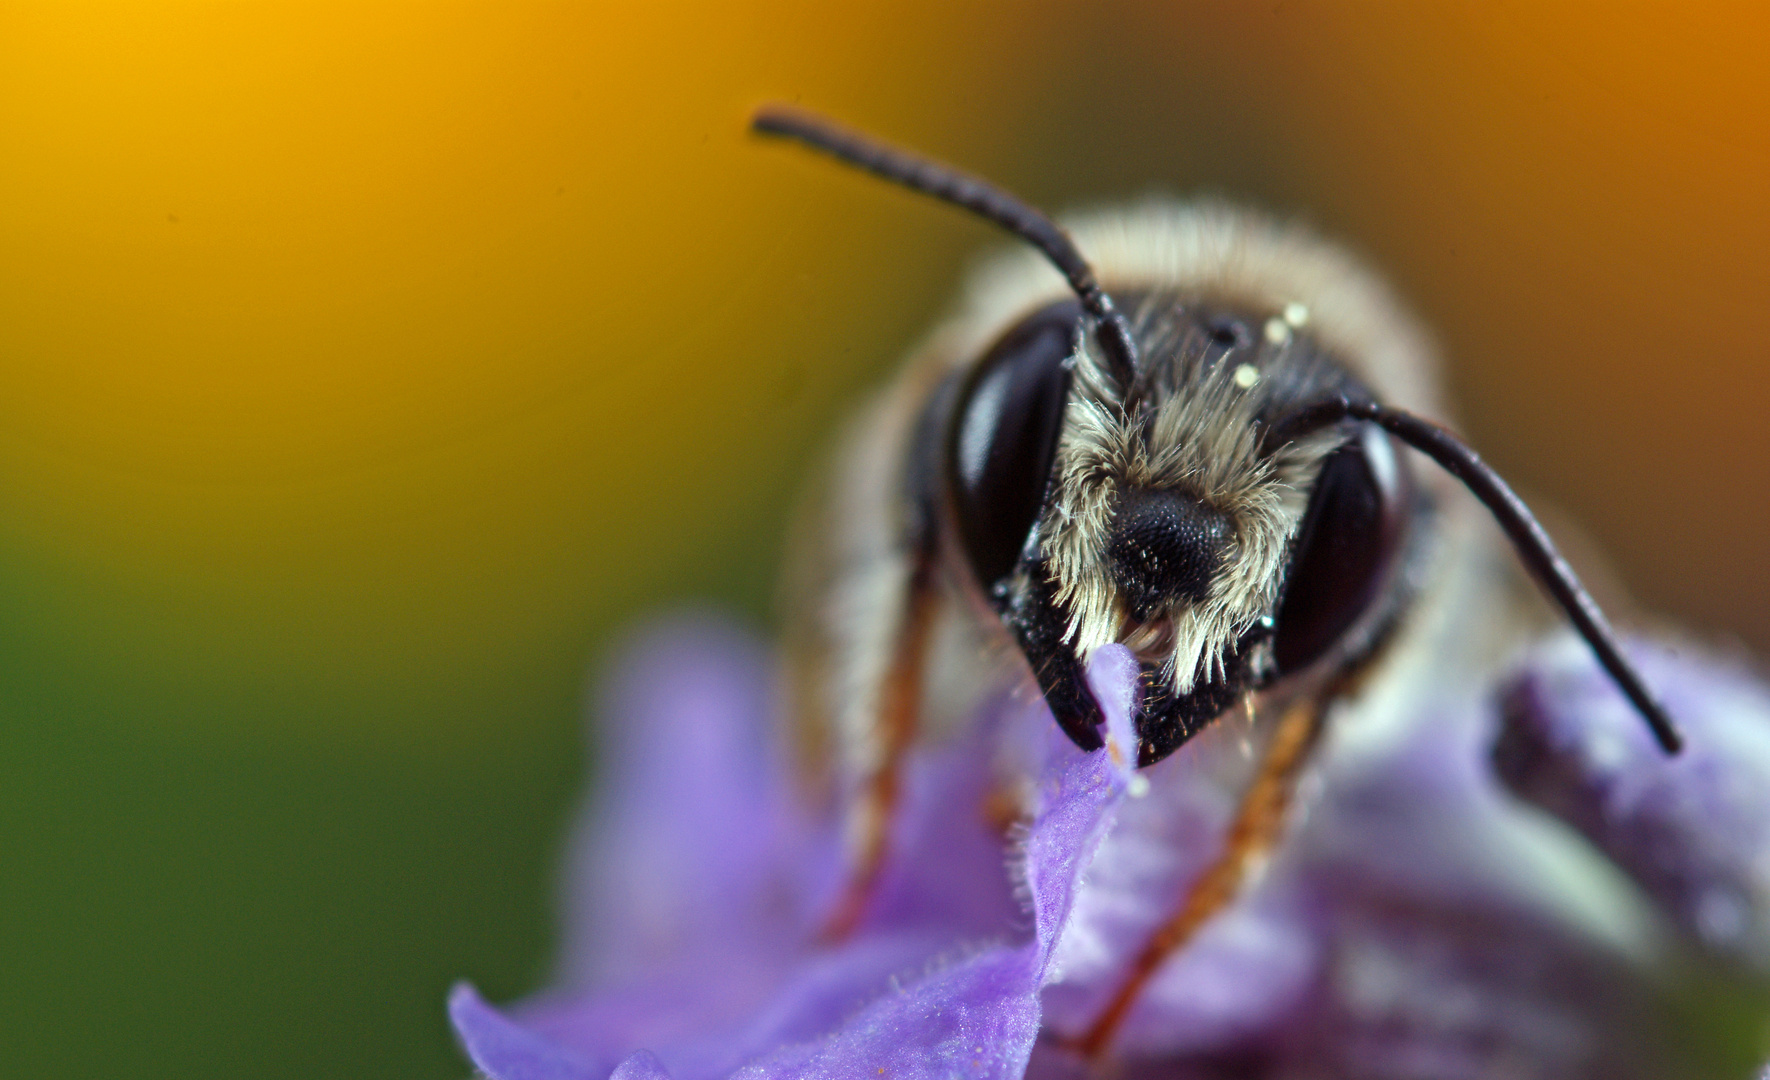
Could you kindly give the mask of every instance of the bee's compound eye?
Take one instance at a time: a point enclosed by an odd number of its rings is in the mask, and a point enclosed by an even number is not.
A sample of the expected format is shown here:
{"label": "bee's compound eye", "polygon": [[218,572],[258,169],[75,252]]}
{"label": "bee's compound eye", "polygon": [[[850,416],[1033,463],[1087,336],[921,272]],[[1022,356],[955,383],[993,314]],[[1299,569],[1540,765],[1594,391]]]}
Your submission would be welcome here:
{"label": "bee's compound eye", "polygon": [[1011,573],[1040,510],[1056,449],[1070,383],[1069,357],[1075,352],[1083,314],[1077,301],[1063,301],[1040,310],[1013,327],[979,361],[963,389],[947,454],[960,537],[979,582],[987,588]]}
{"label": "bee's compound eye", "polygon": [[1363,424],[1357,436],[1330,454],[1321,467],[1299,535],[1278,617],[1273,657],[1281,674],[1296,671],[1319,659],[1347,632],[1371,604],[1386,579],[1402,537],[1408,499],[1406,475],[1388,435],[1373,424]]}

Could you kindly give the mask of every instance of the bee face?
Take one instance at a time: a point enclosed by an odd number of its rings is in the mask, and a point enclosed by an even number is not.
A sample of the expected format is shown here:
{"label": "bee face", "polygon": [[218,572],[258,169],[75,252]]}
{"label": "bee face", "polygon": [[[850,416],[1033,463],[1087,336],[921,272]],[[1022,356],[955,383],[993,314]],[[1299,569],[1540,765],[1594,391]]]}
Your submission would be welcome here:
{"label": "bee face", "polygon": [[1098,738],[1087,698],[1070,685],[1093,650],[1112,641],[1130,645],[1144,666],[1144,697],[1139,713],[1140,759],[1158,761],[1252,690],[1310,666],[1378,617],[1414,507],[1405,470],[1385,434],[1368,425],[1339,425],[1297,440],[1273,437],[1297,411],[1328,397],[1371,397],[1357,376],[1309,333],[1301,304],[1270,312],[1171,288],[1120,291],[1141,359],[1133,386],[1119,389],[1090,351],[1074,301],[1053,303],[1014,323],[976,363],[958,396],[948,447],[949,505],[969,568],[1019,642],[1066,731],[1085,747]]}

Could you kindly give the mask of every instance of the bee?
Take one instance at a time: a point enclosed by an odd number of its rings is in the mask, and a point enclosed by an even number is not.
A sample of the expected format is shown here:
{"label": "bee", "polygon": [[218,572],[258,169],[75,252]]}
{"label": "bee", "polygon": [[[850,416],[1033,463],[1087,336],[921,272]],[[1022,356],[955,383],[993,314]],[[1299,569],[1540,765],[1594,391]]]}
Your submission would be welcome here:
{"label": "bee", "polygon": [[[1300,230],[1224,204],[1152,202],[1073,218],[1066,229],[1001,187],[802,110],[768,106],[754,115],[753,131],[798,143],[992,221],[1032,248],[981,277],[961,315],[940,329],[853,430],[788,570],[791,681],[812,732],[832,732],[850,835],[852,874],[826,932],[839,939],[861,920],[886,853],[904,755],[961,721],[984,689],[1017,674],[1035,684],[1064,734],[1086,752],[1103,748],[1102,712],[1084,676],[1089,655],[1111,642],[1130,647],[1141,671],[1133,721],[1138,765],[1156,764],[1236,709],[1283,715],[1241,812],[1251,838],[1226,855],[1213,900],[1188,905],[1143,962],[1150,968],[1233,888],[1256,848],[1271,841],[1285,796],[1330,704],[1353,690],[1429,590],[1458,480],[1496,519],[1525,567],[1575,626],[1669,754],[1681,746],[1677,728],[1620,651],[1606,619],[1524,503],[1466,444],[1427,416],[1442,415],[1425,338],[1381,284],[1348,255]],[[1403,446],[1441,467],[1422,474]]]}

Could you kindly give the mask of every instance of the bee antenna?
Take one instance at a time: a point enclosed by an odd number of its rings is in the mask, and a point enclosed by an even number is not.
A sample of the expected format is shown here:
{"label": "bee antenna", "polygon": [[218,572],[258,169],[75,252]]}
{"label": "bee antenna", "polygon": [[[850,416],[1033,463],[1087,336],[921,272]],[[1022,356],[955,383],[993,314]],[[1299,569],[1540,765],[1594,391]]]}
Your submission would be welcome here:
{"label": "bee antenna", "polygon": [[756,111],[750,127],[757,134],[788,138],[890,181],[970,211],[998,225],[1038,248],[1062,273],[1095,323],[1095,335],[1107,359],[1108,367],[1121,392],[1129,395],[1136,379],[1136,349],[1126,320],[1100,285],[1093,270],[1066,233],[1045,214],[1003,188],[942,162],[895,146],[807,110],[769,104]]}
{"label": "bee antenna", "polygon": [[1523,562],[1593,650],[1599,662],[1644,719],[1661,748],[1670,756],[1680,752],[1684,740],[1667,712],[1622,653],[1613,630],[1597,604],[1525,503],[1473,449],[1441,426],[1408,413],[1369,401],[1341,397],[1304,409],[1273,432],[1273,441],[1281,443],[1349,418],[1371,422],[1423,453],[1458,479],[1492,512]]}

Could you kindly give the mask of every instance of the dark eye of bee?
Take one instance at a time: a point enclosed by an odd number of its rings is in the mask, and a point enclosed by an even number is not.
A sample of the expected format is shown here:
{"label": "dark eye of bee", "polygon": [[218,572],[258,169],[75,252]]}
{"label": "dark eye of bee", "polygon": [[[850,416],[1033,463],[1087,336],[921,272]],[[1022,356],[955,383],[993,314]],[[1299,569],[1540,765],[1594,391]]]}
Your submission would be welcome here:
{"label": "dark eye of bee", "polygon": [[1297,541],[1274,639],[1274,659],[1280,673],[1296,672],[1322,656],[1350,629],[1379,593],[1400,543],[1407,505],[1406,477],[1389,437],[1374,425],[1364,424],[1356,436],[1329,455],[1321,467]]}
{"label": "dark eye of bee", "polygon": [[1025,319],[1001,338],[975,367],[961,395],[948,453],[950,479],[963,545],[978,579],[986,588],[1012,572],[1039,512],[1054,458],[1070,382],[1069,358],[1074,353],[1081,324],[1081,307],[1073,300],[1049,305]]}

